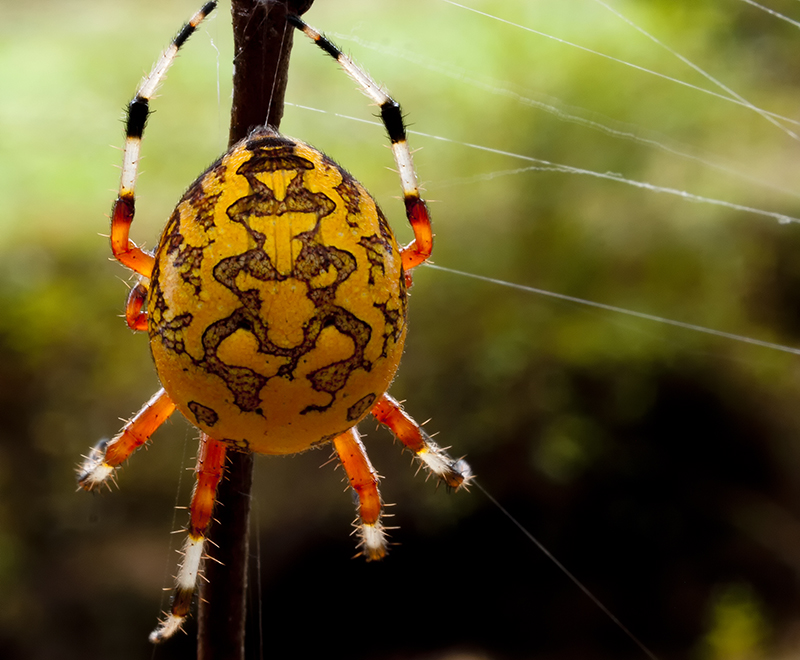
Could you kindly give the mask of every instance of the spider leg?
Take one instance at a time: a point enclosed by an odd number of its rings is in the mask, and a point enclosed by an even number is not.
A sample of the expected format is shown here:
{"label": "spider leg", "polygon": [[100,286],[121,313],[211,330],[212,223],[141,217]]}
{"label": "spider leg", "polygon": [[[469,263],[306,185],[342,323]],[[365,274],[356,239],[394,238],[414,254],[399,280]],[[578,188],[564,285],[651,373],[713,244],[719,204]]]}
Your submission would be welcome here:
{"label": "spider leg", "polygon": [[123,163],[119,191],[112,210],[111,221],[111,246],[114,257],[127,267],[146,278],[150,277],[154,264],[154,256],[138,247],[129,237],[129,230],[135,214],[135,182],[138,170],[141,142],[145,126],[149,113],[149,102],[166,73],[176,58],[180,48],[203,20],[217,6],[215,0],[205,4],[179,32],[161,56],[152,71],[142,82],[127,109],[125,145],[123,151]]}
{"label": "spider leg", "polygon": [[195,473],[196,482],[190,507],[190,522],[183,550],[183,561],[180,565],[172,598],[170,611],[151,634],[149,638],[152,643],[159,643],[169,638],[178,631],[189,614],[204,553],[206,533],[211,520],[218,485],[224,473],[226,456],[226,445],[202,432]]}
{"label": "spider leg", "polygon": [[401,180],[407,217],[412,227],[415,238],[407,245],[401,248],[402,263],[406,272],[426,261],[431,254],[433,245],[433,236],[429,212],[425,203],[420,194],[411,154],[407,143],[405,126],[403,120],[400,105],[378,86],[367,73],[359,67],[334,44],[323,35],[298,17],[293,15],[286,18],[290,23],[309,37],[325,52],[336,60],[344,70],[361,88],[366,95],[379,106],[382,120],[387,131]]}
{"label": "spider leg", "polygon": [[146,284],[141,281],[132,288],[128,296],[126,304],[125,317],[127,324],[132,330],[139,331],[144,331],[148,329],[148,314],[143,309],[148,291]]}
{"label": "spider leg", "polygon": [[162,387],[123,428],[112,440],[103,439],[95,445],[78,470],[78,481],[80,486],[86,490],[91,490],[104,483],[113,474],[115,469],[131,456],[133,452],[148,441],[152,435],[174,411],[176,406]]}
{"label": "spider leg", "polygon": [[382,504],[378,486],[379,477],[370,462],[356,427],[354,427],[333,439],[334,448],[348,477],[350,485],[358,497],[358,516],[356,525],[360,539],[358,546],[368,561],[381,559],[387,552],[385,531],[381,523]]}
{"label": "spider leg", "polygon": [[464,459],[452,459],[444,449],[438,446],[416,421],[407,414],[397,400],[385,393],[370,411],[378,422],[388,427],[399,440],[414,453],[415,457],[428,472],[434,474],[449,487],[457,490],[467,486],[472,476],[471,468]]}

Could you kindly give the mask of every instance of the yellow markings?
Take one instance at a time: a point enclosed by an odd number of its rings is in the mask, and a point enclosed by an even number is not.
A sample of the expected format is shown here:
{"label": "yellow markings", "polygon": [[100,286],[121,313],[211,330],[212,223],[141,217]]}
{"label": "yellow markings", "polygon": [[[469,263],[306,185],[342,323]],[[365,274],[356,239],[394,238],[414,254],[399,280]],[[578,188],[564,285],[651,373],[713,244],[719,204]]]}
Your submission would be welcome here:
{"label": "yellow markings", "polygon": [[267,187],[271,189],[275,197],[279,201],[285,200],[288,185],[290,181],[298,176],[298,172],[291,170],[277,170],[279,171],[268,172],[260,174],[257,178],[264,183]]}
{"label": "yellow markings", "polygon": [[355,347],[353,340],[332,327],[328,327],[321,332],[314,349],[307,354],[304,364],[298,368],[297,375],[303,377],[321,367],[346,359],[352,355]]}
{"label": "yellow markings", "polygon": [[405,294],[399,250],[368,193],[344,171],[309,145],[263,130],[235,146],[188,189],[160,241],[148,304],[152,353],[163,385],[185,417],[215,438],[223,438],[259,453],[282,454],[299,452],[354,425],[369,409],[355,404],[386,392],[398,367],[405,336]]}
{"label": "yellow markings", "polygon": [[[216,354],[219,359],[226,364],[232,366],[258,366],[261,373],[266,373],[264,369],[264,357],[258,355],[258,350],[259,346],[256,337],[251,333],[243,329],[239,329],[222,341],[222,343],[217,347]],[[277,365],[273,370],[277,373]]]}
{"label": "yellow markings", "polygon": [[308,287],[293,280],[289,280],[279,283],[270,290],[271,295],[265,297],[262,307],[262,314],[268,325],[268,339],[279,347],[287,349],[302,343],[304,336],[303,323],[312,316],[315,308],[313,302],[307,297]]}

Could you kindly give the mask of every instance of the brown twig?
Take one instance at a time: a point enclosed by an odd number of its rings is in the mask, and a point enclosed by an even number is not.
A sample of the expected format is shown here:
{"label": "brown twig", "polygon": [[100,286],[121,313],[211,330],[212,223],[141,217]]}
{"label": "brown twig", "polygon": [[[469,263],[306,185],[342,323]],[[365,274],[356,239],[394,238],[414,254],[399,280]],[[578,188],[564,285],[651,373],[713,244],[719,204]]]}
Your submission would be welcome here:
{"label": "brown twig", "polygon": [[[249,515],[253,465],[253,454],[243,452],[229,452],[230,460],[225,479],[220,485],[215,510],[215,521],[210,534],[210,553],[217,561],[205,561],[205,582],[201,584],[198,624],[198,660],[244,660]],[[245,137],[252,128],[267,123],[277,129],[282,118],[290,52],[293,40],[293,30],[286,22],[286,13],[303,14],[314,0],[232,0],[232,18],[234,34],[234,57],[233,100],[229,141],[231,145]]]}

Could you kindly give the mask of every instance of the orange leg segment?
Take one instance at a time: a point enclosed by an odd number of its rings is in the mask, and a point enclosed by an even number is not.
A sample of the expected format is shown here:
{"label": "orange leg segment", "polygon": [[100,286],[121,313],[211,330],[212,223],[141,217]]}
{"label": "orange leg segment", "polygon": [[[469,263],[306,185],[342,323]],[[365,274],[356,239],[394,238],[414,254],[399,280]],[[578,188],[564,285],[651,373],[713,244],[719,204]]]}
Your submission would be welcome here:
{"label": "orange leg segment", "polygon": [[396,437],[408,448],[412,451],[420,462],[429,472],[434,474],[448,486],[456,490],[467,485],[472,476],[471,469],[464,459],[452,459],[444,449],[440,448],[420,426],[416,421],[405,412],[399,402],[389,395],[385,393],[371,411],[372,415],[382,424],[389,428]]}
{"label": "orange leg segment", "polygon": [[176,407],[163,388],[158,391],[132,419],[126,423],[122,430],[112,440],[101,440],[92,450],[79,469],[79,485],[87,490],[91,490],[106,481],[113,473],[115,469],[131,456],[133,452],[148,441],[152,435],[174,411]]}
{"label": "orange leg segment", "polygon": [[224,474],[227,448],[225,443],[218,441],[203,433],[201,435],[199,452],[195,471],[196,481],[190,508],[190,521],[187,538],[184,545],[182,562],[179,569],[173,594],[170,611],[150,636],[150,642],[157,643],[166,640],[179,630],[189,614],[203,557],[207,530],[211,521],[218,486]]}
{"label": "orange leg segment", "polygon": [[196,485],[193,493],[190,511],[191,515],[189,532],[190,536],[204,535],[210,523],[216,496],[216,490],[224,474],[227,450],[227,445],[203,433],[201,437],[199,453],[195,470],[196,478]]}
{"label": "orange leg segment", "polygon": [[128,325],[132,330],[139,331],[145,331],[148,327],[148,317],[147,312],[143,310],[148,291],[146,286],[140,281],[129,293],[126,305],[125,317]]}
{"label": "orange leg segment", "polygon": [[132,191],[126,191],[118,196],[112,211],[111,226],[111,246],[114,257],[124,265],[147,279],[151,276],[155,261],[154,256],[138,247],[129,238],[129,231],[135,214],[135,203]]}
{"label": "orange leg segment", "polygon": [[358,496],[358,519],[356,524],[360,538],[359,546],[368,561],[380,559],[386,555],[387,549],[384,529],[381,524],[382,503],[378,487],[379,478],[370,462],[357,429],[354,427],[333,439],[335,450],[348,477],[350,485]]}
{"label": "orange leg segment", "polygon": [[407,216],[414,232],[415,239],[401,250],[401,256],[404,270],[408,271],[426,261],[431,255],[433,247],[433,235],[430,217],[426,204],[417,194],[408,194],[405,198],[405,204]]}

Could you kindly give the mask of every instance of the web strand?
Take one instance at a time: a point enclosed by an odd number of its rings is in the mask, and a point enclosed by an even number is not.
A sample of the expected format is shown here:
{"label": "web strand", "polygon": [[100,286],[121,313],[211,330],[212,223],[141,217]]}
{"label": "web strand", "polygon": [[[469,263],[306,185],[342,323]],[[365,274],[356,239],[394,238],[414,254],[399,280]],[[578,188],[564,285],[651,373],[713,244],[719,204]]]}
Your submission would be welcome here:
{"label": "web strand", "polygon": [[[784,132],[790,137],[796,140],[800,140],[800,136],[782,124],[768,112],[754,105],[721,81],[661,41],[602,0],[593,1],[602,6],[660,47],[665,50],[708,80],[721,89],[732,98],[739,102],[746,107],[760,115],[766,120]],[[749,3],[750,0],[743,0]]]}
{"label": "web strand", "polygon": [[753,0],[742,0],[742,1],[767,13],[796,27],[800,28],[800,22],[794,20],[774,10],[764,6],[758,3]]}
{"label": "web strand", "polygon": [[487,491],[478,480],[473,479],[471,483],[486,496],[489,501],[504,515],[576,586],[583,592],[599,610],[605,614],[650,660],[658,660],[657,656],[626,627],[584,584],[557,559],[543,544]]}
{"label": "web strand", "polygon": [[706,72],[667,47],[656,39],[621,15],[615,12],[618,16],[690,66],[705,77],[728,93],[722,94],[709,89],[692,84],[682,80],[601,52],[499,17],[450,0],[441,1],[464,10],[470,11],[482,16],[537,35],[634,69],[728,102],[743,106],[756,112],[795,139],[800,139],[798,135],[781,124],[780,121],[800,125],[800,121],[785,117],[758,107],[743,98],[712,77]]}
{"label": "web strand", "polygon": [[424,69],[497,96],[506,97],[522,105],[543,111],[562,121],[582,126],[617,139],[633,142],[646,148],[658,150],[673,156],[695,162],[734,178],[793,197],[800,197],[800,192],[754,176],[742,170],[743,164],[728,162],[727,158],[714,154],[699,155],[702,150],[689,145],[680,144],[663,135],[644,126],[618,121],[608,117],[600,117],[593,111],[563,103],[560,99],[543,96],[536,98],[529,91],[524,94],[513,90],[513,85],[506,83],[488,83],[473,76],[465,69],[422,56],[415,52],[386,46],[351,35],[340,33],[331,33],[338,41],[354,43],[364,48],[387,55],[394,60],[402,59]]}
{"label": "web strand", "polygon": [[502,280],[445,267],[429,263],[425,263],[426,267],[445,272],[490,283],[497,285],[552,298],[628,316],[659,323],[735,341],[795,355],[800,355],[800,348],[796,348],[710,328],[663,317],[558,293],[520,284],[508,282]]}
{"label": "web strand", "polygon": [[[658,185],[625,177],[617,173],[595,171],[554,162],[508,151],[413,130],[408,130],[407,133],[439,141],[538,164],[527,168],[512,171],[516,173],[537,170],[583,175],[608,180],[657,193],[662,193],[679,197],[688,201],[719,206],[742,212],[758,215],[776,220],[781,224],[800,223],[800,218],[773,211],[769,211],[718,199],[695,194],[687,191]],[[378,122],[336,113],[329,113],[325,110],[286,102],[286,105],[309,111],[316,112],[379,127],[383,126]]]}

